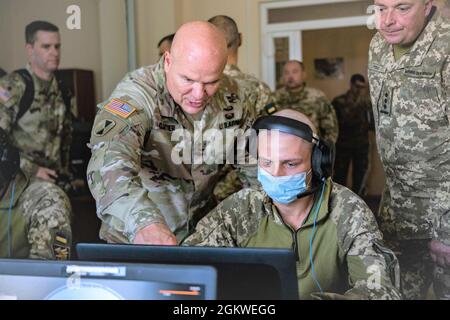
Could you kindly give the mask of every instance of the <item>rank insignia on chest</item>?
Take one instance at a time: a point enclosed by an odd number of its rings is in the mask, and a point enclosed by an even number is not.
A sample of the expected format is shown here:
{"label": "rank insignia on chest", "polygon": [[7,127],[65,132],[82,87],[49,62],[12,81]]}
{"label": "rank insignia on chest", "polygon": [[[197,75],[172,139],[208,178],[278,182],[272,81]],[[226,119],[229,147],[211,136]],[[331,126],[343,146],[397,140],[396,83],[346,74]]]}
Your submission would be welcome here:
{"label": "rank insignia on chest", "polygon": [[128,119],[127,118],[136,111],[136,108],[121,100],[114,98],[104,107],[104,109],[122,118]]}
{"label": "rank insignia on chest", "polygon": [[378,108],[380,113],[385,114],[390,116],[391,115],[392,101],[392,93],[393,89],[385,86],[384,85],[379,99]]}
{"label": "rank insignia on chest", "polygon": [[226,119],[229,120],[233,119],[234,117],[234,113],[226,113],[225,116]]}

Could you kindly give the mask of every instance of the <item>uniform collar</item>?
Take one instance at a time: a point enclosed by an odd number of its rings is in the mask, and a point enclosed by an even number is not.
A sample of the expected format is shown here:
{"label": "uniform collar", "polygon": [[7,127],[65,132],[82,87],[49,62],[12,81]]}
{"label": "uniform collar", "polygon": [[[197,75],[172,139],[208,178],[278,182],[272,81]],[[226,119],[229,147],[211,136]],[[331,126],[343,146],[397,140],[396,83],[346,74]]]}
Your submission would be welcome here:
{"label": "uniform collar", "polygon": [[225,67],[223,74],[224,73],[228,75],[234,73],[239,73],[241,72],[238,66],[231,64],[227,64]]}
{"label": "uniform collar", "polygon": [[167,87],[166,80],[166,76],[164,68],[164,56],[162,56],[157,64],[153,73],[154,79],[157,89],[157,97],[160,111],[162,116],[167,117],[174,117],[175,115],[176,109],[178,106],[172,97]]}
{"label": "uniform collar", "polygon": [[307,83],[303,83],[299,88],[293,89],[288,89],[286,86],[285,89],[289,94],[303,94],[305,92],[306,84]]}
{"label": "uniform collar", "polygon": [[[430,12],[431,18],[426,27],[422,31],[418,38],[415,42],[411,48],[411,50],[400,58],[398,62],[407,66],[417,66],[421,65],[425,57],[428,52],[430,47],[438,34],[438,27],[439,23],[442,23],[441,18],[436,11],[436,7],[433,7],[431,13]],[[392,54],[393,56],[393,49]]]}
{"label": "uniform collar", "polygon": [[27,63],[25,69],[29,72],[32,77],[35,91],[39,91],[45,82],[46,83],[49,85],[45,88],[48,88],[49,91],[51,88],[55,88],[55,85],[57,88],[57,83],[56,78],[53,74],[50,80],[48,81],[40,79],[33,71],[30,63]]}

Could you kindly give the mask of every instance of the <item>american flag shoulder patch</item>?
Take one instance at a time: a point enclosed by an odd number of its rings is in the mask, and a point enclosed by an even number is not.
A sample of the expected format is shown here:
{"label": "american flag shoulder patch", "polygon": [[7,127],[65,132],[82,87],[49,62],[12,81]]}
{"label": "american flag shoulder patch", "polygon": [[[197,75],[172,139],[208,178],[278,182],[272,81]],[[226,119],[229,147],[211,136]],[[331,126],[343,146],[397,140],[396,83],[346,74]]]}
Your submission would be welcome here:
{"label": "american flag shoulder patch", "polygon": [[105,105],[104,109],[118,116],[127,119],[132,113],[136,112],[136,108],[132,106],[126,102],[119,99],[114,98],[106,105]]}
{"label": "american flag shoulder patch", "polygon": [[4,102],[6,102],[12,97],[9,91],[4,88],[1,85],[0,87],[0,100]]}

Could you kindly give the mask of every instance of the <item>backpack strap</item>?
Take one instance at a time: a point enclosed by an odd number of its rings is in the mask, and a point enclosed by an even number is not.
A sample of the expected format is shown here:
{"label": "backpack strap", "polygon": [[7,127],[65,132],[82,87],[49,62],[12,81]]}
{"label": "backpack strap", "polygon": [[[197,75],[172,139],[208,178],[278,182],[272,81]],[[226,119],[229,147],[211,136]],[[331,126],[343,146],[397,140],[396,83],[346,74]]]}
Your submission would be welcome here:
{"label": "backpack strap", "polygon": [[33,80],[31,75],[27,69],[21,69],[14,71],[14,72],[20,75],[24,81],[25,83],[25,91],[19,103],[19,111],[16,120],[17,121],[28,111],[32,104],[34,99],[34,85]]}
{"label": "backpack strap", "polygon": [[[34,99],[34,83],[31,75],[27,69],[18,69],[20,70],[13,71],[21,76],[25,83],[25,91],[19,103],[19,112],[17,116],[17,121],[28,111],[32,104]],[[55,75],[58,85],[58,87],[61,92],[62,98],[64,103],[66,107],[66,114],[71,117],[71,92],[64,84],[61,77],[55,73]]]}

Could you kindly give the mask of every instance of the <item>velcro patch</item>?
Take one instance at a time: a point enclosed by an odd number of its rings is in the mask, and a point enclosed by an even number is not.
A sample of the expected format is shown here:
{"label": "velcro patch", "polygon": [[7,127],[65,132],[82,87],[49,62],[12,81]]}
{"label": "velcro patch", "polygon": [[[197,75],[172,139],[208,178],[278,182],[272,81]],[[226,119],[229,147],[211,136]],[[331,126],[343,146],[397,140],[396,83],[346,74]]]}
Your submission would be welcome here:
{"label": "velcro patch", "polygon": [[71,243],[70,238],[67,237],[64,232],[56,232],[54,236],[53,249],[54,256],[56,260],[68,260],[70,257],[70,249]]}
{"label": "velcro patch", "polygon": [[271,104],[266,105],[264,108],[267,113],[268,114],[270,115],[276,112],[277,110],[277,109],[273,103],[269,103]]}
{"label": "velcro patch", "polygon": [[7,90],[1,86],[0,87],[0,100],[3,102],[7,102],[12,97],[8,90]]}
{"label": "velcro patch", "polygon": [[103,136],[113,129],[115,127],[116,123],[114,120],[110,119],[103,119],[97,124],[94,130],[94,134],[99,137]]}
{"label": "velcro patch", "polygon": [[122,118],[127,119],[132,113],[136,112],[136,108],[135,108],[126,102],[119,99],[113,98],[104,108],[104,109]]}

